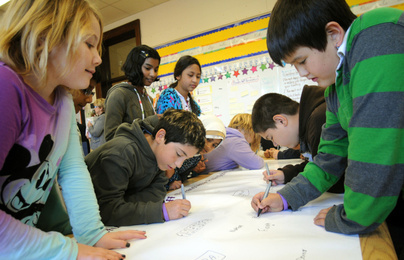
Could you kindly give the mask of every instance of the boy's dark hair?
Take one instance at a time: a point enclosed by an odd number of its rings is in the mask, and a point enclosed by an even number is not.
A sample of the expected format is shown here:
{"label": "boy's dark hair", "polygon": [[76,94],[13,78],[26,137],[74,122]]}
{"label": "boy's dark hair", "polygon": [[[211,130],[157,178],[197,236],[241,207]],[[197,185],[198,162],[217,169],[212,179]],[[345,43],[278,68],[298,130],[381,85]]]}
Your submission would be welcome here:
{"label": "boy's dark hair", "polygon": [[[175,88],[178,84],[177,77],[181,75],[184,70],[189,66],[195,64],[199,67],[201,74],[202,72],[201,65],[197,59],[189,55],[185,55],[180,58],[177,62],[174,71],[173,75],[175,80],[176,81],[169,85],[170,88]],[[194,105],[193,99],[190,93],[188,93],[188,96],[190,100],[191,110],[195,113],[199,114],[197,110],[199,110],[198,109],[195,104]]]}
{"label": "boy's dark hair", "polygon": [[163,114],[158,123],[154,129],[152,133],[153,139],[156,135],[160,128],[166,130],[165,143],[175,142],[196,147],[199,153],[204,147],[206,135],[205,129],[200,119],[193,113],[189,111],[174,109],[167,109]]}
{"label": "boy's dark hair", "polygon": [[307,47],[321,51],[325,51],[327,43],[327,34],[325,28],[327,23],[332,21],[336,22],[346,31],[354,20],[357,18],[355,14],[353,14],[345,0],[278,0],[273,9],[269,22],[267,34],[267,45],[270,56],[275,63],[283,67],[282,60],[286,57],[294,53],[298,47]]}
{"label": "boy's dark hair", "polygon": [[[143,64],[147,58],[157,59],[160,63],[161,59],[159,53],[154,49],[146,45],[140,45],[133,48],[128,55],[126,60],[123,66],[122,65],[122,70],[130,83],[135,86],[144,86],[143,80],[144,76],[142,70]],[[155,81],[159,80],[157,77]]]}
{"label": "boy's dark hair", "polygon": [[299,103],[293,100],[286,96],[276,93],[269,93],[260,97],[255,103],[253,107],[252,114],[252,119],[253,131],[256,133],[262,133],[266,132],[268,128],[276,128],[273,118],[276,114],[295,115],[298,113]]}

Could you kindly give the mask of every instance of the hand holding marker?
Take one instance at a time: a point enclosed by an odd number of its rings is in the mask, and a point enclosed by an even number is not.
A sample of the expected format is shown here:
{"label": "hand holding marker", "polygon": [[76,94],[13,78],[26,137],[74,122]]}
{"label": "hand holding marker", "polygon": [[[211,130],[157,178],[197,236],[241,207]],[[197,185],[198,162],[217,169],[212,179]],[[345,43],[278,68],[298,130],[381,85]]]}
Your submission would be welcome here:
{"label": "hand holding marker", "polygon": [[[269,182],[265,191],[263,198],[264,199],[268,196],[269,192],[270,189],[272,184],[272,180],[269,180]],[[266,167],[267,174],[269,175],[270,173],[267,162],[265,165]],[[262,210],[263,209],[259,209],[257,215],[258,218],[260,214],[261,214]]]}

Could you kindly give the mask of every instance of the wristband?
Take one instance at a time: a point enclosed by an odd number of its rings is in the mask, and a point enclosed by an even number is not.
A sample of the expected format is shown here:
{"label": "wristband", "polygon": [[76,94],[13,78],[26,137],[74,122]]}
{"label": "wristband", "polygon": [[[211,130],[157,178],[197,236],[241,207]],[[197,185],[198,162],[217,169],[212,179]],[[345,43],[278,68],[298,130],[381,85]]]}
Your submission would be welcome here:
{"label": "wristband", "polygon": [[169,221],[170,220],[168,214],[166,207],[164,202],[163,201],[162,207],[164,219],[165,221]]}
{"label": "wristband", "polygon": [[288,203],[284,197],[278,192],[278,193],[280,196],[282,200],[283,204],[283,210],[287,210],[288,208]]}

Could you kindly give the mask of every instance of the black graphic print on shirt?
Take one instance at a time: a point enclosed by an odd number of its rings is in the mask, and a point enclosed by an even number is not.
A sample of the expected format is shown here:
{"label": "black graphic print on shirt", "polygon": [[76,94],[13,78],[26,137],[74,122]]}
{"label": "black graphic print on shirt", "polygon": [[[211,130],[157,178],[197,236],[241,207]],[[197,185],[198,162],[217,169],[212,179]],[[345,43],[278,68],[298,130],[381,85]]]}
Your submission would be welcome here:
{"label": "black graphic print on shirt", "polygon": [[28,167],[32,159],[30,151],[18,144],[14,145],[7,156],[2,169],[0,171],[0,208],[17,219],[21,220],[24,223],[33,226],[37,223],[40,213],[44,205],[41,201],[44,195],[46,190],[50,190],[52,182],[52,177],[49,172],[49,163],[47,159],[52,149],[54,143],[50,135],[46,135],[41,144],[38,155],[40,161],[39,164]]}

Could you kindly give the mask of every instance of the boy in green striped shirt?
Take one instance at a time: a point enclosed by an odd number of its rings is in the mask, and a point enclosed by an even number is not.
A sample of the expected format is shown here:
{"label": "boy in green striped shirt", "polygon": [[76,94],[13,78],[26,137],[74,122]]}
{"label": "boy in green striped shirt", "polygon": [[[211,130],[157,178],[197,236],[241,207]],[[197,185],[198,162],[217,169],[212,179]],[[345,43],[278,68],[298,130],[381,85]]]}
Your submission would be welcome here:
{"label": "boy in green striped shirt", "polygon": [[368,12],[357,18],[352,12],[344,0],[278,0],[271,15],[268,29],[267,42],[269,53],[274,62],[280,65],[284,62],[294,65],[301,76],[310,79],[327,88],[325,94],[327,106],[326,123],[323,129],[318,153],[313,162],[307,164],[303,173],[296,177],[276,194],[272,194],[263,200],[263,193],[256,194],[251,203],[254,210],[263,209],[263,212],[280,211],[289,207],[295,210],[321,195],[338,180],[345,170],[345,188],[344,203],[320,211],[314,220],[315,224],[324,226],[327,231],[349,234],[360,234],[375,230],[389,215],[394,209],[401,215],[404,210],[396,208],[396,202],[402,203],[402,192],[404,180],[404,11],[392,8],[379,8]]}

